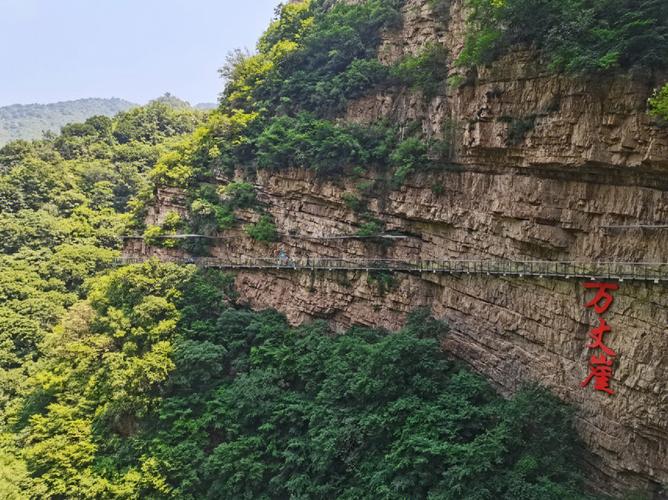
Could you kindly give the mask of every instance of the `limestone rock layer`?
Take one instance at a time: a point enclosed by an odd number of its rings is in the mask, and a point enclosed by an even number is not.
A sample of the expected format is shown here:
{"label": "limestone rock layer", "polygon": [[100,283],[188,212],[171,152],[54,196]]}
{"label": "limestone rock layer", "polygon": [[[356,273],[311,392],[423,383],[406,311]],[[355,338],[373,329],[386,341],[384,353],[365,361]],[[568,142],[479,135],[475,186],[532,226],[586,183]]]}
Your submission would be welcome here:
{"label": "limestone rock layer", "polygon": [[[282,245],[292,257],[378,257],[404,259],[480,258],[498,260],[536,260],[668,262],[668,229],[659,227],[627,227],[668,225],[668,130],[652,122],[646,111],[648,96],[667,76],[580,78],[551,74],[528,52],[516,51],[490,67],[481,69],[458,88],[447,88],[431,100],[407,89],[386,89],[350,103],[345,119],[363,124],[385,117],[398,123],[419,122],[426,137],[449,137],[452,145],[450,166],[441,171],[411,176],[400,189],[372,191],[365,202],[371,215],[407,238],[392,241],[303,239],[309,237],[354,234],[362,222],[360,216],[345,205],[342,195],[353,192],[360,178],[320,180],[307,170],[260,171],[255,183],[285,240],[275,246],[254,243],[241,231],[229,233],[213,249],[214,255],[271,255]],[[256,308],[273,307],[285,313],[293,324],[323,317],[340,329],[354,323],[398,329],[409,310],[425,305],[453,328],[443,347],[481,373],[507,394],[528,381],[538,381],[577,408],[577,429],[587,445],[588,483],[613,493],[628,489],[658,490],[668,482],[668,289],[665,284],[623,282],[606,317],[613,330],[605,339],[616,353],[611,396],[579,386],[588,373],[588,332],[596,323],[596,315],[584,307],[586,292],[578,280],[396,273],[385,287],[366,272],[263,271],[238,273],[236,282],[243,301]],[[408,0],[401,30],[386,34],[378,57],[389,63],[430,43],[443,43],[453,58],[461,51],[466,14],[460,0],[453,0],[446,15],[435,16],[426,0]],[[179,204],[178,193],[164,191],[151,217],[156,221]],[[521,120],[530,124],[522,137],[510,138],[513,123]],[[371,171],[365,181],[373,182],[387,174]]]}

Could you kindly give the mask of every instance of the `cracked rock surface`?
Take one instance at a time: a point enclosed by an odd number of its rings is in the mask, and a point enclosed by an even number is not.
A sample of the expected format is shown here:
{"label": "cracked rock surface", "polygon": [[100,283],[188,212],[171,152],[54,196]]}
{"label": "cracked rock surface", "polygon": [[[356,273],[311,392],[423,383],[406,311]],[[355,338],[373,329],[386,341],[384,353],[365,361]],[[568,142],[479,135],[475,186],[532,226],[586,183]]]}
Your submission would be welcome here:
{"label": "cracked rock surface", "polygon": [[[517,51],[488,68],[481,69],[459,88],[447,89],[430,101],[407,89],[386,89],[350,103],[345,119],[363,124],[386,117],[398,123],[419,122],[426,137],[441,137],[447,132],[451,141],[451,166],[440,171],[411,176],[399,190],[372,190],[364,201],[370,215],[384,223],[387,230],[408,236],[388,243],[371,240],[304,240],[308,237],[354,234],[363,220],[343,202],[343,194],[355,192],[356,183],[381,179],[384,173],[369,171],[365,178],[317,179],[307,170],[260,171],[256,182],[261,200],[265,202],[285,240],[277,245],[253,243],[240,228],[226,233],[213,249],[213,255],[270,256],[282,245],[292,257],[378,257],[404,259],[480,258],[498,260],[536,260],[668,262],[668,229],[618,228],[614,226],[668,225],[668,130],[653,123],[646,113],[647,96],[667,75],[586,79],[546,73],[529,52]],[[589,331],[596,323],[596,314],[584,308],[585,291],[580,282],[565,279],[395,273],[389,287],[382,288],[365,272],[338,273],[275,271],[239,272],[236,280],[242,301],[255,308],[277,308],[296,324],[322,317],[341,330],[353,323],[399,329],[409,311],[424,305],[453,327],[442,347],[490,379],[503,392],[509,394],[527,381],[538,381],[577,408],[577,429],[587,446],[588,483],[607,485],[607,494],[629,489],[657,490],[668,482],[668,286],[624,281],[605,317],[613,330],[605,339],[616,353],[611,397],[579,386],[587,374]],[[466,13],[460,0],[453,0],[441,17],[434,16],[426,0],[407,0],[402,29],[386,34],[378,57],[388,63],[433,42],[443,44],[454,58],[462,48]],[[183,195],[176,190],[161,190],[148,219],[157,223],[169,210],[183,210]],[[521,120],[527,127],[523,137],[511,137],[510,128]],[[252,222],[258,215],[243,211],[238,217]],[[154,254],[175,252],[151,249]],[[139,246],[125,252],[142,252]]]}

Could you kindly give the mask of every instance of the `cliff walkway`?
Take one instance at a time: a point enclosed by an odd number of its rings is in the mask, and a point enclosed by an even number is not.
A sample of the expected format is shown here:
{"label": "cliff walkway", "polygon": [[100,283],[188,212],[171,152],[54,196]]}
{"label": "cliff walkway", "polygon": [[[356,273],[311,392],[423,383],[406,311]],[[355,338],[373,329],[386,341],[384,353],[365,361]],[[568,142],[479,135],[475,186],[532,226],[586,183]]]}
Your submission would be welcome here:
{"label": "cliff walkway", "polygon": [[[158,260],[182,264],[192,264],[203,267],[236,270],[268,270],[273,269],[291,271],[307,270],[312,271],[376,271],[422,273],[436,273],[456,275],[483,275],[548,278],[629,281],[643,281],[657,284],[668,283],[668,263],[573,262],[539,261],[502,261],[480,260],[428,260],[408,261],[381,259],[367,259],[291,258],[269,257],[263,258],[245,257],[213,258],[209,257],[175,258],[162,256]],[[140,263],[152,259],[148,255],[144,257],[125,257],[115,261],[119,265]]]}

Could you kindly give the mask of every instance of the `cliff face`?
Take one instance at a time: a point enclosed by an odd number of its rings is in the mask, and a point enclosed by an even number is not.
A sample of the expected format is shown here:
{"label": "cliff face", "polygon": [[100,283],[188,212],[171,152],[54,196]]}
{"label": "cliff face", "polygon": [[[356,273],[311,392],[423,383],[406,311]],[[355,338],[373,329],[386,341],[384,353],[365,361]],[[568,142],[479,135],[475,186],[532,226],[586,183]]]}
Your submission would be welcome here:
{"label": "cliff face", "polygon": [[[443,348],[472,365],[509,394],[525,381],[538,381],[578,407],[578,428],[590,449],[593,468],[617,487],[644,487],[652,482],[663,483],[668,476],[668,348],[665,338],[668,321],[668,299],[664,285],[622,283],[607,319],[614,331],[608,337],[610,347],[619,353],[613,383],[616,394],[611,397],[579,387],[587,375],[589,331],[596,324],[594,315],[584,308],[585,294],[580,281],[502,277],[395,274],[387,291],[365,273],[274,272],[240,272],[236,282],[244,300],[256,308],[274,307],[286,313],[293,324],[322,317],[341,327],[356,323],[398,329],[407,312],[419,306],[429,306],[437,317],[447,319],[453,329]],[[397,259],[462,257],[598,259],[608,254],[642,260],[659,258],[667,243],[666,236],[606,233],[599,227],[612,213],[626,221],[637,221],[638,204],[666,206],[667,196],[654,188],[613,186],[570,179],[520,175],[503,170],[486,172],[454,171],[412,180],[411,184],[383,199],[371,199],[370,208],[393,229],[416,235],[390,244],[356,241],[305,241],[299,237],[286,237],[282,244],[291,256],[356,257],[375,254]],[[358,220],[340,200],[346,185],[319,184],[303,172],[261,176],[260,180],[281,232],[303,235],[351,234]],[[238,233],[216,249],[219,255],[269,255],[276,247],[261,249]],[[433,195],[431,187],[435,183],[445,187],[443,194]]]}
{"label": "cliff face", "polygon": [[[652,124],[645,112],[647,97],[656,82],[649,78],[578,79],[547,74],[527,53],[517,52],[476,75],[468,75],[468,83],[428,100],[407,89],[387,90],[350,103],[346,119],[363,123],[386,117],[400,123],[419,120],[426,136],[451,138],[451,167],[441,171],[413,176],[398,190],[371,189],[365,198],[369,214],[408,237],[391,241],[318,239],[314,237],[355,233],[362,220],[342,199],[362,181],[369,185],[383,176],[372,172],[366,177],[321,181],[305,170],[260,172],[255,184],[285,237],[281,244],[292,257],[358,257],[371,255],[402,259],[464,258],[668,262],[668,229],[610,228],[606,226],[665,225],[668,220],[668,130]],[[237,286],[243,300],[255,308],[273,307],[285,313],[293,324],[324,317],[341,328],[356,323],[397,329],[411,309],[426,305],[453,327],[443,347],[492,380],[503,392],[510,393],[526,381],[538,381],[577,407],[577,427],[588,447],[590,484],[611,494],[630,487],[657,491],[668,482],[668,302],[665,285],[623,282],[606,317],[613,330],[606,340],[618,354],[613,379],[614,397],[579,386],[587,375],[589,330],[596,325],[594,313],[584,308],[585,294],[581,282],[555,279],[397,274],[385,283],[363,272],[325,273],[271,271],[238,273]],[[402,30],[387,34],[379,56],[389,62],[432,42],[443,43],[454,57],[461,50],[465,15],[460,1],[452,1],[447,16],[437,18],[425,0],[407,1]],[[232,231],[212,249],[214,255],[271,255],[279,247],[254,243],[241,231]],[[178,193],[165,191],[151,218],[154,222],[180,203]]]}

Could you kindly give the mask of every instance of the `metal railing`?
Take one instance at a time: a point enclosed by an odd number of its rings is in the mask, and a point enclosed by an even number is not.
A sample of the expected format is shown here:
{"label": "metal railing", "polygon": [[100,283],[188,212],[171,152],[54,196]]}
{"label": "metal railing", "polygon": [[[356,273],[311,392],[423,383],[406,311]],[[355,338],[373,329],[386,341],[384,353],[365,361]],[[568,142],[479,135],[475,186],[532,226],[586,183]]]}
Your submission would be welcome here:
{"label": "metal railing", "polygon": [[[553,277],[567,279],[601,279],[623,281],[644,281],[658,283],[668,283],[668,263],[622,262],[596,262],[520,261],[468,260],[455,259],[447,260],[414,260],[410,261],[386,259],[354,259],[310,258],[238,257],[217,258],[207,257],[160,257],[159,261],[223,269],[257,269],[339,271],[378,271],[424,273],[442,273],[456,275],[474,275]],[[150,255],[117,259],[116,264],[121,265],[141,263],[151,259]]]}

